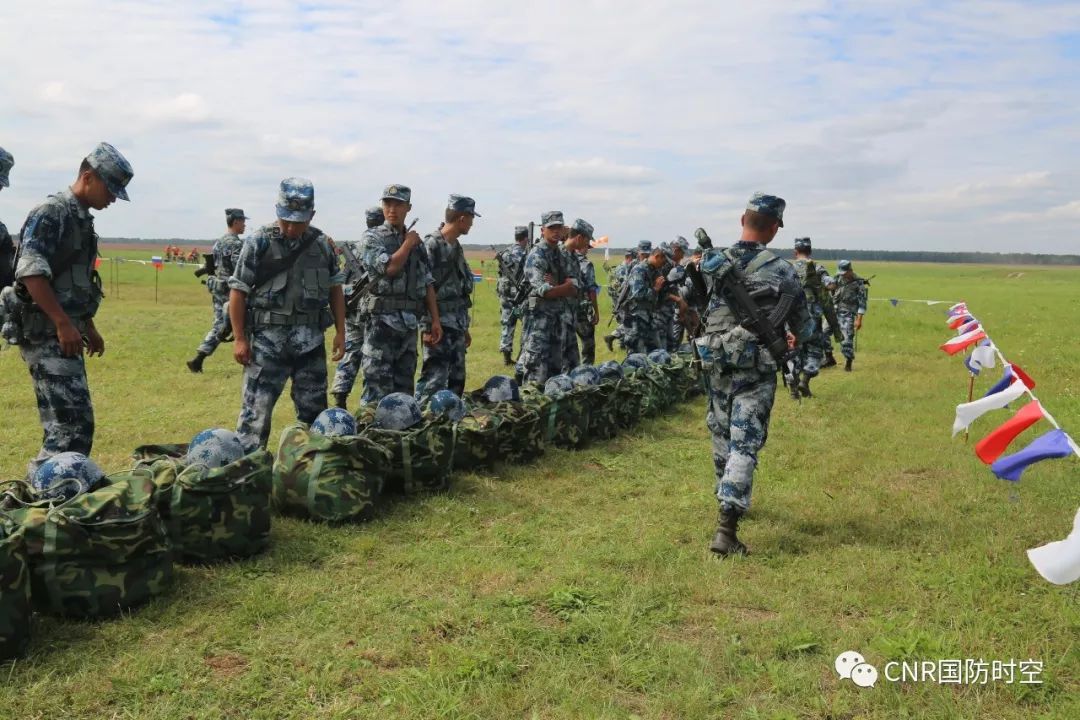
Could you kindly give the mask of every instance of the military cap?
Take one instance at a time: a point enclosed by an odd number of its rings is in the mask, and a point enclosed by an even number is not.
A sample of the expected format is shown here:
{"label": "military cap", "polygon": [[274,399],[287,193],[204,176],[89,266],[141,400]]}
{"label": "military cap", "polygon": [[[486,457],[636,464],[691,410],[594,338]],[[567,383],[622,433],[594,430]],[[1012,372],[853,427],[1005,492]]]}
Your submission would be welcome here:
{"label": "military cap", "polygon": [[548,227],[563,226],[565,225],[564,217],[562,211],[553,211],[544,212],[541,217],[542,226],[546,228]]}
{"label": "military cap", "polygon": [[652,245],[651,241],[647,240],[640,240],[637,247],[638,252],[643,252],[647,253],[652,251]]}
{"label": "military cap", "polygon": [[838,268],[841,272],[845,272],[852,269],[852,265],[850,260],[843,259],[838,262]]}
{"label": "military cap", "polygon": [[403,185],[389,185],[383,191],[382,200],[398,200],[407,203],[411,203],[411,189]]}
{"label": "military cap", "polygon": [[811,239],[808,237],[801,238],[796,238],[794,242],[794,248],[798,250],[811,250]]}
{"label": "military cap", "polygon": [[625,259],[626,258],[632,258],[636,257],[637,253],[632,247],[631,249],[627,249],[624,254]]}
{"label": "military cap", "polygon": [[277,218],[290,222],[309,222],[314,214],[314,187],[310,180],[303,178],[292,177],[281,180],[276,207]]}
{"label": "military cap", "polygon": [[242,220],[251,219],[245,215],[243,210],[238,208],[227,208],[225,211],[227,222],[231,223],[238,220]]}
{"label": "military cap", "polygon": [[526,239],[528,238],[528,228],[525,226],[515,226],[514,230],[514,234],[515,240]]}
{"label": "military cap", "polygon": [[89,165],[105,183],[110,193],[117,198],[128,201],[129,197],[125,188],[133,177],[133,171],[127,159],[109,143],[101,142],[85,159]]}
{"label": "military cap", "polygon": [[594,229],[592,225],[583,219],[577,218],[573,223],[571,227],[571,232],[582,234],[592,241]]}
{"label": "military cap", "polygon": [[685,238],[681,236],[677,236],[670,244],[671,248],[673,249],[677,248],[682,250],[684,253],[689,250],[689,243]]}
{"label": "military cap", "polygon": [[14,159],[11,153],[0,147],[0,187],[9,187],[9,172],[14,164]]}
{"label": "military cap", "polygon": [[480,217],[479,213],[475,211],[475,201],[470,197],[451,194],[448,200],[447,209],[470,214],[476,217]]}
{"label": "military cap", "polygon": [[369,208],[365,211],[366,221],[369,227],[383,224],[385,220],[384,214],[381,208],[377,206],[374,206]]}
{"label": "military cap", "polygon": [[779,222],[780,227],[784,227],[783,214],[787,203],[781,198],[759,192],[755,192],[747,204],[746,209],[776,218]]}

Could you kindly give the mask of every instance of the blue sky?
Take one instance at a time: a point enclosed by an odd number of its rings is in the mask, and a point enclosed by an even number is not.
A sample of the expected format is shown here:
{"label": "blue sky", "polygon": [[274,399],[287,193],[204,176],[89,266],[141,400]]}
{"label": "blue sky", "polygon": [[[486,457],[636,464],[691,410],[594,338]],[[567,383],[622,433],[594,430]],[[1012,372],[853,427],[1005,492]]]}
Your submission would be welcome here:
{"label": "blue sky", "polygon": [[717,239],[737,236],[740,210],[755,189],[783,195],[790,205],[781,243],[808,234],[822,247],[1078,252],[1080,123],[1080,3],[1058,2],[704,2],[634,3],[579,0],[538,4],[449,0],[438,3],[308,2],[8,2],[0,4],[0,98],[0,143],[17,157],[11,187],[0,194],[0,219],[17,229],[31,206],[69,182],[79,161],[99,139],[113,142],[133,163],[132,201],[109,208],[97,220],[101,235],[211,238],[223,231],[223,207],[243,206],[257,223],[270,221],[278,181],[289,175],[309,176],[316,184],[318,225],[334,237],[359,237],[364,211],[390,182],[411,185],[420,228],[435,228],[448,193],[472,194],[482,215],[469,242],[506,242],[513,228],[552,208],[590,221],[617,246],[688,235],[701,224]]}

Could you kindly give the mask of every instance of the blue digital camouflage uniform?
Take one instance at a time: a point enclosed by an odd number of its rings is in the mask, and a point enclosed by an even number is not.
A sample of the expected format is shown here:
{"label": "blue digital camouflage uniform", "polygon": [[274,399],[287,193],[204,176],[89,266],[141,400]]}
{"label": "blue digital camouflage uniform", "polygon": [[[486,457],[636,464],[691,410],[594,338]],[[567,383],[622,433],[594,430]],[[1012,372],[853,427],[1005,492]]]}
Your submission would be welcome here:
{"label": "blue digital camouflage uniform", "polygon": [[[347,311],[346,320],[345,353],[337,365],[331,388],[331,394],[348,396],[351,392],[360,369],[362,360],[362,347],[366,325],[365,315],[355,307]],[[345,240],[339,243],[344,263],[345,280],[343,284],[348,304],[355,283],[365,274],[361,260],[362,242]],[[365,211],[367,229],[381,226],[385,221],[381,207],[375,206]]]}
{"label": "blue digital camouflage uniform", "polygon": [[[667,288],[662,297],[659,292],[653,312],[653,323],[658,335],[659,348],[670,350],[672,326],[676,318],[676,306],[668,297],[671,288]],[[674,266],[670,246],[665,243],[660,245],[664,250],[664,261],[657,272],[657,276],[667,278]]]}
{"label": "blue digital camouflage uniform", "polygon": [[822,329],[823,311],[817,292],[821,279],[817,263],[808,258],[797,258],[792,263],[804,293],[809,313],[814,324],[814,330],[810,337],[799,345],[795,361],[795,373],[803,372],[810,378],[817,377],[825,358],[825,348]]}
{"label": "blue digital camouflage uniform", "polygon": [[404,243],[405,230],[386,223],[365,232],[360,259],[372,280],[371,291],[361,302],[360,307],[367,317],[362,353],[362,371],[364,376],[363,403],[375,403],[393,391],[413,395],[417,360],[417,346],[419,321],[425,307],[426,288],[433,283],[428,257],[422,242],[413,249],[402,272],[393,278],[386,276],[391,257]]}
{"label": "blue digital camouflage uniform", "polygon": [[521,270],[528,251],[525,243],[516,242],[511,246],[501,251],[500,274],[496,286],[496,291],[500,301],[500,335],[499,348],[500,352],[512,352],[514,336],[518,320],[521,315],[521,311],[516,311],[512,301],[518,293],[519,289],[514,282],[516,278],[522,277]]}
{"label": "blue digital camouflage uniform", "polygon": [[622,321],[620,337],[620,342],[628,354],[647,353],[661,347],[660,331],[655,322],[656,314],[657,292],[654,287],[658,273],[648,261],[639,261],[631,267],[627,276],[626,298],[619,312]]}
{"label": "blue digital camouflage uniform", "polygon": [[614,268],[610,273],[608,279],[607,291],[610,298],[615,329],[609,337],[613,339],[621,338],[623,329],[622,313],[616,309],[617,301],[623,285],[627,278],[629,272],[636,260],[636,253],[632,251],[627,251],[623,263]]}
{"label": "blue digital camouflage uniform", "polygon": [[[711,248],[704,253],[701,269],[710,288],[705,333],[701,340],[708,368],[709,396],[706,423],[712,435],[713,458],[716,477],[716,496],[724,512],[742,515],[750,506],[753,475],[759,453],[767,438],[769,421],[775,395],[777,367],[773,358],[752,333],[741,326],[727,300],[717,287],[717,279],[730,261],[723,251]],[[813,325],[799,281],[792,266],[775,255],[758,267],[755,262],[764,247],[756,243],[738,242],[727,251],[744,271],[750,266],[746,281],[751,294],[771,291],[792,297],[792,305],[786,319],[788,328],[801,343],[812,335]],[[767,313],[779,302],[779,294],[769,298],[761,294],[755,299]]]}
{"label": "blue digital camouflage uniform", "polygon": [[0,288],[6,287],[12,284],[14,280],[14,265],[15,249],[13,240],[7,228],[1,220],[0,222]]}
{"label": "blue digital camouflage uniform", "polygon": [[[244,241],[233,276],[228,281],[229,287],[247,295],[247,333],[252,352],[252,361],[243,371],[242,406],[236,430],[247,448],[266,445],[270,435],[272,411],[288,380],[292,380],[291,393],[298,421],[310,424],[327,406],[327,371],[324,330],[332,324],[329,305],[331,287],[342,284],[343,276],[328,237],[311,225],[303,237],[291,241],[284,237],[276,222],[262,227]],[[260,263],[288,255],[311,235],[315,235],[314,241],[289,268],[255,286]]]}
{"label": "blue digital camouflage uniform", "polygon": [[841,345],[841,352],[846,359],[854,359],[855,321],[856,315],[865,315],[867,308],[867,293],[865,284],[862,278],[853,273],[850,279],[846,278],[843,272],[839,272],[835,279],[836,285],[833,295],[837,318],[842,336]]}
{"label": "blue digital camouflage uniform", "polygon": [[214,318],[211,328],[196,351],[208,356],[214,352],[221,342],[220,336],[228,321],[227,305],[229,293],[228,280],[233,274],[243,243],[238,235],[230,232],[223,235],[214,245],[212,250],[216,271],[214,277],[206,280],[212,298]]}
{"label": "blue digital camouflage uniform", "polygon": [[582,292],[582,296],[578,303],[576,325],[575,329],[577,338],[581,340],[581,357],[583,362],[592,365],[595,361],[595,332],[593,304],[589,297],[590,292],[594,298],[599,293],[600,288],[596,280],[595,267],[588,257],[587,251],[577,254]]}
{"label": "blue digital camouflage uniform", "polygon": [[[416,396],[422,407],[437,390],[448,389],[460,397],[464,394],[466,375],[466,337],[470,323],[469,310],[472,304],[473,275],[459,242],[448,242],[441,232],[437,231],[425,237],[424,244],[431,266],[443,335],[441,342],[433,347],[424,346],[420,378],[417,384]],[[430,318],[425,314],[422,324],[424,332],[430,329]]]}
{"label": "blue digital camouflage uniform", "polygon": [[567,277],[571,279],[577,289],[576,293],[563,299],[561,316],[564,327],[561,334],[564,345],[562,353],[562,366],[561,373],[566,373],[581,364],[581,357],[578,342],[577,328],[581,302],[584,294],[581,273],[581,267],[576,253],[568,249],[565,244],[561,244],[560,249],[562,256],[561,261]]}
{"label": "blue digital camouflage uniform", "polygon": [[[566,299],[544,299],[542,295],[572,276],[566,260],[567,255],[558,243],[541,241],[528,254],[525,265],[525,274],[530,286],[528,301],[529,309],[523,325],[522,350],[516,367],[525,381],[543,385],[549,377],[560,374],[565,366],[564,353],[567,346],[566,332],[573,327],[566,322]],[[543,277],[548,274],[552,275],[550,284]]]}

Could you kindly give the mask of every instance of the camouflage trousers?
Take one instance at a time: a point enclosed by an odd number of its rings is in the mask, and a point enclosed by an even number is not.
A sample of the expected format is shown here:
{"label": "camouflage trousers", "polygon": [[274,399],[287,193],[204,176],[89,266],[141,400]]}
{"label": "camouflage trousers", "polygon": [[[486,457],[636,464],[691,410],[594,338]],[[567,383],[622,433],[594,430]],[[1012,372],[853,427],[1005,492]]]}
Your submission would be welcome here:
{"label": "camouflage trousers", "polygon": [[337,364],[331,389],[331,393],[335,394],[342,393],[347,395],[351,392],[360,369],[362,357],[361,351],[364,339],[364,331],[365,325],[363,321],[355,318],[346,321],[345,354]]}
{"label": "camouflage trousers", "polygon": [[224,300],[217,296],[213,296],[213,321],[212,326],[197,349],[197,352],[207,356],[212,355],[221,342],[220,335],[228,322],[228,304],[227,299]]}
{"label": "camouflage trousers", "polygon": [[365,329],[361,364],[364,380],[364,385],[361,399],[362,403],[376,403],[390,393],[401,392],[412,395],[414,391],[414,380],[417,362],[417,332],[416,328],[400,331],[377,318],[370,319]]}
{"label": "camouflage trousers", "polygon": [[822,329],[822,317],[819,315],[814,317],[814,331],[809,339],[799,344],[798,350],[795,360],[795,372],[804,372],[812,378],[818,375],[825,358],[825,348]]}
{"label": "camouflage trousers", "polygon": [[466,374],[466,354],[465,331],[443,326],[443,337],[440,343],[432,347],[424,346],[422,367],[416,390],[417,399],[422,407],[434,393],[443,389],[449,389],[461,398],[464,393]]}
{"label": "camouflage trousers", "polygon": [[95,426],[94,413],[87,380],[84,356],[63,357],[58,339],[54,337],[39,343],[24,342],[19,345],[21,356],[28,366],[36,398],[43,437],[42,446],[38,454],[28,465],[28,475],[32,476],[40,464],[52,456],[62,452],[77,452],[89,455],[92,449]]}
{"label": "camouflage trousers", "polygon": [[580,338],[581,343],[580,348],[580,358],[582,362],[590,365],[595,363],[595,326],[592,321],[589,313],[580,312],[576,324],[575,330],[576,338]]}
{"label": "camouflage trousers", "polygon": [[832,354],[834,350],[831,329],[827,321],[822,317],[822,344],[823,352],[828,355]]}
{"label": "camouflage trousers", "polygon": [[578,321],[578,313],[572,309],[567,309],[562,312],[562,320],[563,327],[561,336],[564,344],[562,354],[562,360],[561,373],[568,373],[580,364],[581,360],[576,329]]}
{"label": "camouflage trousers", "polygon": [[672,318],[669,328],[668,344],[667,347],[670,352],[676,352],[682,344],[685,336],[685,328],[677,313],[675,313]]}
{"label": "camouflage trousers", "polygon": [[715,494],[723,510],[741,515],[750,508],[753,477],[759,452],[766,442],[771,411],[774,401],[777,381],[774,373],[762,373],[755,369],[731,370],[723,372],[714,366],[709,372],[709,402],[706,415],[706,424],[711,433],[714,466],[716,475]]}
{"label": "camouflage trousers", "polygon": [[532,382],[542,385],[551,377],[561,373],[564,366],[565,335],[567,327],[560,313],[532,312],[524,319],[522,345],[516,369],[522,375],[525,382]]}
{"label": "camouflage trousers", "polygon": [[515,313],[515,306],[508,300],[504,298],[500,300],[500,335],[499,348],[500,352],[508,351],[513,353],[513,346],[515,331],[519,318],[517,313]]}
{"label": "camouflage trousers", "polygon": [[853,359],[855,356],[855,350],[854,345],[856,332],[854,327],[856,315],[853,311],[838,308],[836,312],[842,338],[841,343],[841,352],[845,358]]}
{"label": "camouflage trousers", "polygon": [[660,347],[661,343],[659,330],[654,323],[652,315],[639,314],[627,312],[623,317],[623,324],[620,328],[621,332],[620,342],[628,354],[639,353],[647,353]]}
{"label": "camouflage trousers", "polygon": [[663,303],[654,313],[653,317],[653,321],[658,337],[658,343],[656,347],[670,351],[674,351],[677,347],[677,343],[673,348],[672,343],[672,325],[676,318],[675,306],[668,301]]}
{"label": "camouflage trousers", "polygon": [[291,393],[298,421],[310,424],[327,406],[327,369],[325,347],[322,343],[308,352],[296,353],[282,339],[283,333],[278,327],[255,327],[249,331],[253,362],[244,368],[242,380],[242,405],[236,430],[247,448],[266,447],[270,435],[272,414],[277,401],[282,393],[287,380],[292,380]]}

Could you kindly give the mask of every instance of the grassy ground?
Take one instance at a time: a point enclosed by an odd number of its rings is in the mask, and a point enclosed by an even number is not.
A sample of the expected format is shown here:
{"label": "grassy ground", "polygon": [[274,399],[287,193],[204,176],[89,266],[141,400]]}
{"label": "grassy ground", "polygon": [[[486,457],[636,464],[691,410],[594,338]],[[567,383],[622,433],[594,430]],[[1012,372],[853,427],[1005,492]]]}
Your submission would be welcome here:
{"label": "grassy ground", "polygon": [[[797,405],[780,395],[744,533],[753,555],[719,563],[706,550],[715,518],[711,465],[701,399],[621,437],[578,452],[550,451],[533,466],[503,468],[497,475],[460,474],[449,494],[396,503],[366,526],[334,528],[276,519],[271,552],[252,561],[212,568],[181,568],[174,592],[123,619],[95,624],[38,618],[30,657],[0,669],[0,718],[714,718],[1072,718],[1080,716],[1079,587],[1050,587],[1028,566],[1023,550],[1066,535],[1078,503],[1075,459],[1043,463],[1014,488],[992,477],[961,439],[949,439],[953,406],[968,394],[964,368],[935,349],[946,337],[941,306],[872,301],[853,375],[829,369],[815,385],[816,398]],[[94,455],[107,470],[121,469],[134,445],[184,440],[203,427],[233,425],[238,411],[240,370],[223,347],[196,378],[182,366],[209,325],[209,300],[188,269],[165,267],[155,304],[152,269],[125,265],[118,297],[108,297],[99,320],[109,351],[88,364],[99,424]],[[873,297],[967,299],[1002,349],[1037,379],[1039,396],[1067,429],[1080,429],[1080,399],[1073,342],[1063,329],[1080,274],[1076,269],[864,264],[856,269],[874,275]],[[887,683],[866,690],[836,678],[834,656],[853,648],[882,670],[888,660],[971,658],[1043,661],[1042,685]],[[16,351],[0,352],[0,406],[7,421],[0,457],[0,477],[19,476],[40,440],[28,378]],[[469,386],[501,370],[493,281],[479,286]],[[275,433],[291,419],[287,398],[275,413]],[[977,423],[973,441],[1005,414]]]}

